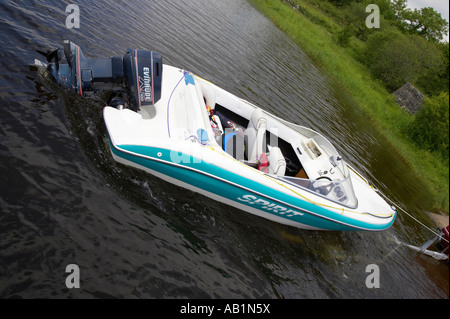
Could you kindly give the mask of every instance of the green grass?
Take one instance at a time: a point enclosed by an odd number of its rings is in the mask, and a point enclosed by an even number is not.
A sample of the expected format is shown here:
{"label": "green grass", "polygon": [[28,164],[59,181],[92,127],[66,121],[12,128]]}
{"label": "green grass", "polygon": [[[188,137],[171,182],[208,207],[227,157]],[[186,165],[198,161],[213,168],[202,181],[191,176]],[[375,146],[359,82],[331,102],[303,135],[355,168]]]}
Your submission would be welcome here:
{"label": "green grass", "polygon": [[311,3],[303,1],[294,9],[288,4],[279,0],[249,0],[249,2],[269,18],[280,29],[284,32],[304,51],[312,58],[321,69],[344,87],[347,92],[360,107],[364,111],[368,114],[377,127],[410,165],[417,178],[433,194],[434,210],[449,211],[449,171],[448,160],[443,160],[438,155],[419,148],[406,136],[404,128],[412,121],[412,117],[397,105],[393,96],[385,88],[382,83],[373,78],[369,70],[357,60],[360,58],[361,43],[356,39],[351,39],[349,46],[345,48],[338,45],[333,36],[343,28],[329,16]]}

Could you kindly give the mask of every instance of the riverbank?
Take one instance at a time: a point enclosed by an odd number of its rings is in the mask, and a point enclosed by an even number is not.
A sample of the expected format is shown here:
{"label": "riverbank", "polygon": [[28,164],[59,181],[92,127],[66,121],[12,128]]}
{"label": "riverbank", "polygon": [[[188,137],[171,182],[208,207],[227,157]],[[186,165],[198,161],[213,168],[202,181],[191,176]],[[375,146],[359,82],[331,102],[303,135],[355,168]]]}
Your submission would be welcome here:
{"label": "riverbank", "polygon": [[321,69],[341,85],[359,106],[364,111],[368,114],[380,131],[408,163],[420,182],[427,188],[433,196],[433,207],[429,208],[436,211],[443,211],[448,214],[449,208],[449,170],[448,161],[443,161],[440,156],[420,148],[405,136],[404,129],[412,120],[411,116],[396,104],[394,96],[387,91],[381,83],[373,78],[369,70],[355,58],[359,45],[356,41],[348,47],[343,47],[337,44],[335,37],[341,29],[331,18],[317,8],[305,2],[301,4],[283,2],[279,0],[248,0],[252,5],[265,15],[311,57]]}

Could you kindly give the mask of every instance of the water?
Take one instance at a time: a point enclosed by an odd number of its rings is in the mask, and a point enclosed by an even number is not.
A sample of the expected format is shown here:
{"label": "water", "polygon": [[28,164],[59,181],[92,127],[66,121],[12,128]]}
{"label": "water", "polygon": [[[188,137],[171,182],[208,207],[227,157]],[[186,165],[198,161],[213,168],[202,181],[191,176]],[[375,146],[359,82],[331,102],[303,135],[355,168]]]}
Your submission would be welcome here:
{"label": "water", "polygon": [[[69,29],[65,27],[67,1],[22,1],[2,0],[0,4],[0,175],[0,298],[183,298],[448,298],[448,265],[414,253],[398,244],[398,240],[417,245],[429,239],[429,233],[401,213],[392,228],[380,233],[354,232],[349,233],[305,231],[270,222],[177,187],[133,169],[116,164],[112,159],[106,144],[105,128],[101,116],[102,104],[65,93],[41,81],[30,65],[38,55],[34,50],[61,46],[64,39],[70,39],[79,45],[88,56],[122,55],[127,48],[145,48],[162,52],[165,63],[187,69],[281,117],[317,130],[329,138],[349,161],[385,193],[425,223],[431,224],[422,211],[429,207],[428,197],[402,160],[346,95],[315,66],[309,58],[269,21],[243,0],[202,1],[198,0],[80,1],[80,29]],[[67,289],[65,267],[76,263],[80,269],[80,289]],[[366,266],[377,263],[380,270],[380,288],[366,288]]]}

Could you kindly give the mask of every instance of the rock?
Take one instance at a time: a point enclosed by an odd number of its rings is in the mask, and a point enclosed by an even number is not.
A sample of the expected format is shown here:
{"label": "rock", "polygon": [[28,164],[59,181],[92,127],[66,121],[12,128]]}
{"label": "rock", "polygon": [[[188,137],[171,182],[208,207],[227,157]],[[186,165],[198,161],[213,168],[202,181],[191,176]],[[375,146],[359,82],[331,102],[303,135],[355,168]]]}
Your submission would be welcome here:
{"label": "rock", "polygon": [[403,108],[407,110],[410,114],[414,114],[420,109],[422,105],[422,101],[425,96],[416,88],[407,81],[405,84],[393,93],[396,98],[396,102]]}

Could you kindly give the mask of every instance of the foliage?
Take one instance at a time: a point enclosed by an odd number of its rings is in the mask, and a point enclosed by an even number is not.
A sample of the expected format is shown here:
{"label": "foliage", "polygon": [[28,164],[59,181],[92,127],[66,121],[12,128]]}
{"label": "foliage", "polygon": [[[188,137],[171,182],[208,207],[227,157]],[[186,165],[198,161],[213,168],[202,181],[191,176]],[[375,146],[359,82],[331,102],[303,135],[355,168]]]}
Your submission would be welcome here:
{"label": "foliage", "polygon": [[[351,54],[359,61],[366,65],[375,77],[384,83],[387,89],[392,92],[401,86],[407,81],[417,87],[428,96],[438,95],[442,92],[449,92],[449,84],[448,42],[441,42],[444,35],[448,33],[448,22],[441,17],[434,9],[428,7],[417,10],[407,9],[407,0],[347,0],[343,1],[331,0],[326,1],[312,0],[306,0],[314,6],[320,8],[329,16],[339,22],[340,26],[333,31],[333,38],[340,46],[352,49]],[[370,29],[365,24],[365,20],[368,14],[365,8],[370,4],[376,4],[379,8],[381,24],[379,29]],[[326,3],[335,8],[334,10],[329,8]]]}
{"label": "foliage", "polygon": [[355,32],[355,26],[351,24],[349,24],[342,29],[342,30],[337,33],[336,37],[336,41],[339,45],[343,47],[347,47],[348,46],[350,42],[350,38],[352,37]]}
{"label": "foliage", "polygon": [[[393,40],[395,36],[389,37],[389,32],[402,36],[417,38],[421,37],[431,45],[436,45],[441,53],[448,61],[448,44],[434,43],[419,35],[412,35],[400,28],[397,13],[401,8],[401,1],[381,0],[346,0],[342,1],[304,0],[248,0],[269,18],[297,44],[330,76],[337,82],[370,117],[373,122],[409,164],[419,180],[432,194],[435,209],[449,211],[449,176],[448,161],[443,161],[441,156],[424,148],[420,143],[416,144],[409,133],[414,119],[396,104],[395,99],[387,90],[383,82],[373,77],[367,62],[367,43],[376,34]],[[356,28],[348,27],[352,18],[347,10],[350,5],[366,7],[369,2],[379,5],[381,15],[381,28],[366,30],[367,41],[364,36],[358,37]],[[439,95],[443,86],[439,78],[448,81],[448,62],[444,61],[444,68],[435,74],[436,80],[441,86],[432,86],[433,95]],[[417,79],[427,81],[421,73]],[[400,3],[396,9],[391,3]],[[443,90],[448,93],[448,87]]]}
{"label": "foliage", "polygon": [[[432,42],[437,43],[443,40],[444,36],[448,34],[449,28],[448,22],[437,12],[431,7],[427,7],[420,9],[413,9],[407,8],[407,0],[371,0],[367,1],[353,0],[354,1],[349,0],[339,4],[342,6],[351,11],[353,6],[366,6],[371,3],[375,4],[380,8],[380,12],[386,20],[403,32],[409,34],[421,36]],[[338,1],[328,0],[336,5]]]}
{"label": "foliage", "polygon": [[440,51],[442,58],[443,67],[436,71],[428,70],[418,77],[416,84],[421,90],[425,94],[429,96],[439,95],[442,92],[449,92],[449,43],[447,42],[445,43],[436,43],[436,49]]}
{"label": "foliage", "polygon": [[419,110],[409,128],[409,133],[412,139],[423,148],[427,149],[427,150],[440,153],[448,162],[449,154],[449,93],[441,93],[440,95],[430,98],[425,99],[423,103],[423,107]]}
{"label": "foliage", "polygon": [[405,9],[401,14],[402,21],[401,22],[401,27],[409,33],[412,34],[416,34],[425,37],[426,39],[436,43],[443,40],[443,35],[448,33],[448,22],[441,17],[440,13],[437,13],[432,7],[426,7],[421,9],[414,9],[413,11],[409,9]]}
{"label": "foliage", "polygon": [[444,67],[444,61],[442,53],[436,46],[421,37],[412,35],[406,35],[394,29],[389,30],[380,31],[371,35],[367,41],[365,59],[365,63],[374,75],[383,82],[390,91],[394,91],[400,87],[406,82],[417,83],[419,79],[423,81],[439,73]]}

